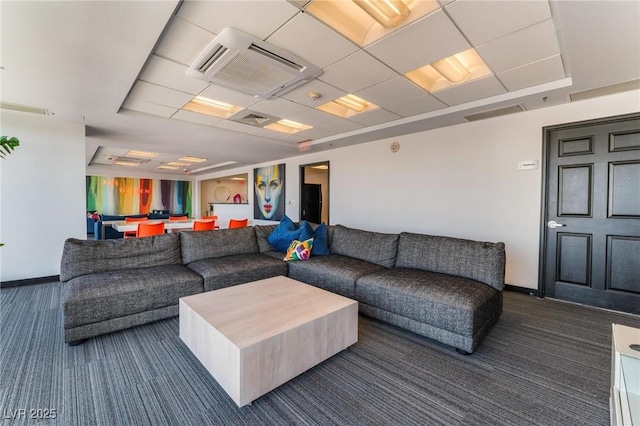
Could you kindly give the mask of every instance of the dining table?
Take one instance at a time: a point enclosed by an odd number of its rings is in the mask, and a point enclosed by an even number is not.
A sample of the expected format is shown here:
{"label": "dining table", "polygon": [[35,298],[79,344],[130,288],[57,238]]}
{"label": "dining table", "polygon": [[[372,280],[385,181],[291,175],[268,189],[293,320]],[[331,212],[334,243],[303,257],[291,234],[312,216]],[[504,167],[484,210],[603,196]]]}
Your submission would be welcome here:
{"label": "dining table", "polygon": [[[170,232],[176,230],[189,230],[193,229],[193,225],[194,219],[178,220],[172,220],[164,219],[162,220],[150,220],[144,223],[153,223],[164,222],[165,226],[165,231]],[[113,221],[109,224],[118,232],[133,231],[137,231],[138,222]]]}

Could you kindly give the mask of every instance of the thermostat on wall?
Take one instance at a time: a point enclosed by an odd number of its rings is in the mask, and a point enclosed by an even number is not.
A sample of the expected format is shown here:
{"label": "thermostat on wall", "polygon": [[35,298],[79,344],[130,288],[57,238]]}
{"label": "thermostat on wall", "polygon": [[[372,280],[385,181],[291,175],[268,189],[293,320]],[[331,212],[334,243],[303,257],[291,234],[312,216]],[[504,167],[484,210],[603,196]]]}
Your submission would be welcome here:
{"label": "thermostat on wall", "polygon": [[538,160],[521,160],[523,161],[518,161],[518,170],[531,170],[538,169]]}

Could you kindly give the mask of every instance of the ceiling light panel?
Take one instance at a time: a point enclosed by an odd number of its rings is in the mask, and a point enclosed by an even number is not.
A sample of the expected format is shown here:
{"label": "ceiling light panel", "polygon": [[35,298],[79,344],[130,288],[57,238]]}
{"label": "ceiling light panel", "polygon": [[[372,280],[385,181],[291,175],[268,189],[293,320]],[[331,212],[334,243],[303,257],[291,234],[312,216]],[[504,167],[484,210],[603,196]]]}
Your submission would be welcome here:
{"label": "ceiling light panel", "polygon": [[316,109],[335,115],[342,118],[347,118],[366,111],[370,111],[379,108],[378,106],[352,94],[348,94],[348,95],[338,98],[317,107]]}
{"label": "ceiling light panel", "polygon": [[130,150],[126,152],[125,156],[126,156],[137,158],[141,158],[139,157],[146,158],[154,158],[158,156],[158,153],[134,150]]}
{"label": "ceiling light panel", "polygon": [[492,72],[481,59],[474,49],[470,49],[466,51],[437,61],[406,73],[405,76],[417,85],[431,93],[446,89],[459,84],[489,76]]}
{"label": "ceiling light panel", "polygon": [[139,166],[140,163],[139,162],[123,160],[117,160],[113,162],[113,165],[122,166],[134,167]]}
{"label": "ceiling light panel", "polygon": [[434,0],[415,1],[407,0],[367,0],[345,1],[315,0],[306,7],[306,11],[360,46],[365,46],[438,9],[440,5]]}
{"label": "ceiling light panel", "polygon": [[207,159],[198,157],[185,156],[180,158],[181,161],[189,162],[194,163],[198,163],[207,161]]}
{"label": "ceiling light panel", "polygon": [[285,119],[283,119],[263,127],[275,131],[288,134],[294,134],[306,130],[311,129],[313,126],[308,125]]}
{"label": "ceiling light panel", "polygon": [[157,169],[172,170],[177,170],[181,167],[176,166],[164,165],[161,165],[157,166]]}
{"label": "ceiling light panel", "polygon": [[184,110],[221,118],[225,119],[235,114],[244,108],[224,102],[199,96],[198,95],[181,108]]}

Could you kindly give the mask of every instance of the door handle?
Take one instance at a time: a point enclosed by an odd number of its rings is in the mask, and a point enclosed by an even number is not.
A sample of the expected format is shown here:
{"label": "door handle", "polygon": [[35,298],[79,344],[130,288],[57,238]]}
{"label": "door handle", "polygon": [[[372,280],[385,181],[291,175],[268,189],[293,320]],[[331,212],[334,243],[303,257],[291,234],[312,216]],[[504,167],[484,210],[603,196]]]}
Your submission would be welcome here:
{"label": "door handle", "polygon": [[557,227],[562,227],[566,226],[566,225],[558,223],[554,220],[550,220],[549,222],[548,220],[547,226],[552,229],[556,228]]}

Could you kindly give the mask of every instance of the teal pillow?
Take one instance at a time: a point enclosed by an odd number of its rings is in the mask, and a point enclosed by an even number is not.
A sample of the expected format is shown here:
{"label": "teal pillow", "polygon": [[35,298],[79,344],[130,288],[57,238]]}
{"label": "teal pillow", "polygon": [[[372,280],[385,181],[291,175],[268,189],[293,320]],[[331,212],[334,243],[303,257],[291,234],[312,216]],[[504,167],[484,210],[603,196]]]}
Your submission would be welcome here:
{"label": "teal pillow", "polygon": [[326,223],[322,223],[318,226],[317,226],[314,232],[314,240],[312,249],[311,254],[313,256],[321,256],[330,254],[328,243],[328,235]]}
{"label": "teal pillow", "polygon": [[310,224],[305,221],[301,222],[299,227],[297,230],[295,223],[285,215],[278,226],[271,232],[267,238],[267,240],[274,249],[280,252],[287,252],[290,245],[294,240],[303,241],[313,237],[314,233]]}
{"label": "teal pillow", "polygon": [[267,238],[267,240],[272,247],[278,251],[282,252],[286,252],[290,244],[295,238],[291,237],[292,233],[294,233],[296,229],[295,223],[287,216],[285,214],[277,227],[271,232]]}

